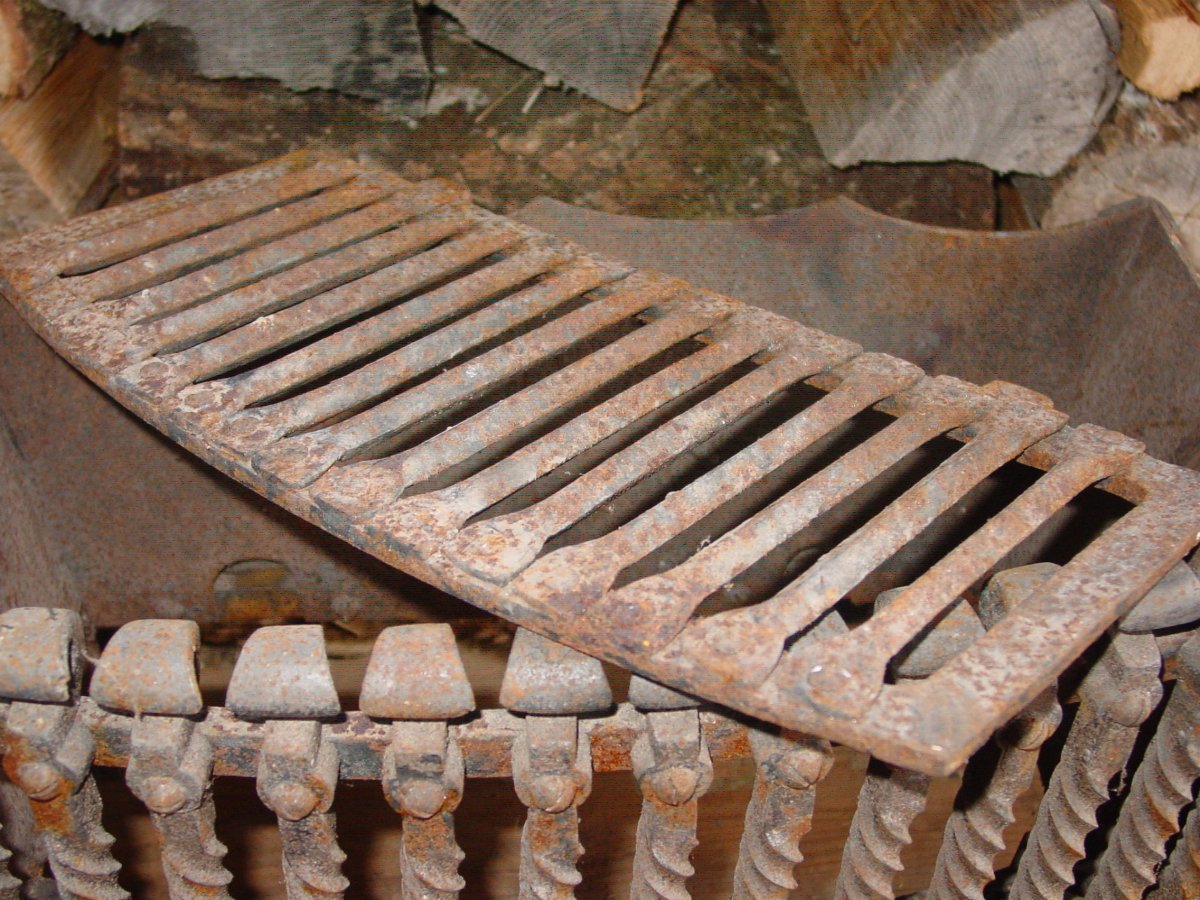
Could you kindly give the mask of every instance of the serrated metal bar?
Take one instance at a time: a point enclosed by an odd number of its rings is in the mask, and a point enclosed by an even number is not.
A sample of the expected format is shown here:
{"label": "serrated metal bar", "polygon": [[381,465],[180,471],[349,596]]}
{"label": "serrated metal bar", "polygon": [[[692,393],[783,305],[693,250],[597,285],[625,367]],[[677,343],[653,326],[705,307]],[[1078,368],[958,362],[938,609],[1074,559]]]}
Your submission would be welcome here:
{"label": "serrated metal bar", "polygon": [[529,716],[513,747],[513,777],[518,796],[528,808],[521,835],[519,896],[523,898],[571,898],[582,878],[576,864],[584,851],[579,839],[578,805],[590,794],[592,769],[590,743],[578,739],[578,720],[570,716],[534,716]]}
{"label": "serrated metal bar", "polygon": [[1097,825],[1097,810],[1110,799],[1114,779],[1125,769],[1141,726],[1161,697],[1158,648],[1150,635],[1115,635],[1100,659],[1092,666],[1080,687],[1080,706],[1040,805],[1008,894],[1011,900],[1061,900],[1074,885],[1074,867],[1086,854],[1086,840]]}
{"label": "serrated metal bar", "polygon": [[1085,896],[1097,900],[1116,898],[1138,899],[1156,882],[1158,870],[1166,856],[1166,844],[1180,830],[1180,814],[1194,799],[1194,786],[1200,775],[1200,638],[1194,637],[1176,655],[1177,679],[1155,734],[1133,779],[1116,824]]}
{"label": "serrated metal bar", "polygon": [[612,695],[599,661],[521,628],[514,638],[500,692],[501,703],[507,708],[526,714],[512,748],[512,774],[514,787],[527,812],[521,837],[519,897],[564,900],[574,897],[574,889],[583,879],[575,865],[584,851],[579,839],[578,807],[587,799],[592,787],[591,744],[582,733],[577,715],[602,711],[611,706]]}
{"label": "serrated metal bar", "polygon": [[1159,872],[1157,887],[1147,894],[1148,900],[1197,900],[1200,896],[1200,813],[1194,805],[1181,830],[1180,836],[1166,863]]}
{"label": "serrated metal bar", "polygon": [[637,827],[630,895],[635,900],[658,898],[665,900],[685,900],[690,896],[685,883],[695,872],[689,856],[697,845],[698,801],[712,784],[712,763],[695,709],[645,712],[645,729],[634,744],[632,752],[633,771],[644,797]]}
{"label": "serrated metal bar", "polygon": [[457,869],[465,855],[456,843],[453,815],[463,792],[463,759],[457,742],[451,738],[445,722],[423,721],[419,722],[394,722],[383,765],[384,792],[389,802],[403,817],[400,866],[401,870],[402,895],[408,900],[444,900],[456,897],[465,884]]}
{"label": "serrated metal bar", "polygon": [[35,703],[12,703],[6,720],[5,774],[29,795],[36,831],[43,840],[51,870],[63,900],[122,900],[130,895],[116,883],[120,865],[110,850],[114,841],[101,824],[101,799],[90,771],[94,747],[91,735],[78,717],[75,705],[57,706]]}
{"label": "serrated metal bar", "polygon": [[1036,774],[1039,752],[1062,720],[1056,689],[1045,693],[994,739],[1000,751],[995,759],[988,753],[977,754],[968,766],[960,793],[970,790],[970,805],[955,807],[947,823],[926,898],[930,900],[984,900],[984,890],[994,879],[994,860],[1005,848],[1004,831],[1016,821],[1015,803],[1029,788]]}
{"label": "serrated metal bar", "polygon": [[0,845],[0,900],[19,900],[22,886],[22,882],[10,873],[10,861],[12,857],[12,852],[6,846]]}
{"label": "serrated metal bar", "polygon": [[873,760],[859,795],[842,859],[833,900],[892,900],[895,896],[894,880],[903,871],[901,853],[911,842],[910,826],[924,809],[931,779],[926,775],[890,766]]}
{"label": "serrated metal bar", "polygon": [[346,856],[337,844],[335,816],[329,811],[337,784],[338,756],[334,747],[322,739],[320,723],[306,720],[269,720],[266,725],[258,769],[257,787],[260,798],[276,815],[282,843],[284,880],[289,900],[314,900],[318,898],[341,897],[350,885],[340,870]]}
{"label": "serrated metal bar", "polygon": [[800,847],[802,839],[811,829],[817,786],[833,767],[832,748],[828,741],[806,736],[777,735],[760,729],[751,729],[749,733],[751,747],[756,764],[755,781],[747,808],[735,871],[732,897],[737,900],[784,900],[799,886],[793,871],[804,859]]}
{"label": "serrated metal bar", "polygon": [[211,793],[212,747],[189,719],[148,716],[134,721],[131,739],[131,759],[125,775],[132,791],[147,806],[160,843],[163,868],[171,900],[196,900],[200,898],[229,898],[228,886],[233,877],[222,862],[227,848],[216,838],[214,825],[215,811]]}
{"label": "serrated metal bar", "polygon": [[97,744],[80,714],[84,662],[82,622],[78,614],[67,609],[15,608],[0,614],[0,698],[11,701],[4,722],[3,773],[29,797],[35,832],[42,842],[60,896],[67,900],[122,900],[130,895],[116,882],[120,865],[110,852],[114,840],[101,825],[101,800],[91,772]]}

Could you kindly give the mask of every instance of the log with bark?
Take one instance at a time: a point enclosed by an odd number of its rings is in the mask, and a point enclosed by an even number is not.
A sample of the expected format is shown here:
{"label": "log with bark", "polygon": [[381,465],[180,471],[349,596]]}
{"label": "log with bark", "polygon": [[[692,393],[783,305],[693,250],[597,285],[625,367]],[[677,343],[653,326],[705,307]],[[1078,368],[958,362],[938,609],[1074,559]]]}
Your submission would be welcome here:
{"label": "log with bark", "polygon": [[982,163],[997,171],[1050,175],[1062,168],[1091,138],[1115,96],[1120,81],[1115,60],[1118,24],[1110,7],[1096,0],[767,0],[780,49],[798,87],[823,151],[834,165],[846,166],[865,161],[933,161],[953,159]]}

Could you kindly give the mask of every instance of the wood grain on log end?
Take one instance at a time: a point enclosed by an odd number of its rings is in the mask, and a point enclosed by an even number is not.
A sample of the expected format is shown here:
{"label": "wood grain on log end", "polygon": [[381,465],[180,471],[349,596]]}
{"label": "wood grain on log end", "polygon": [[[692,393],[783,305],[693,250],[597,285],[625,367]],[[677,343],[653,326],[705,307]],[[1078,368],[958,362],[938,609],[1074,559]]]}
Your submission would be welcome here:
{"label": "wood grain on log end", "polygon": [[1121,21],[1122,43],[1119,61],[1122,72],[1141,90],[1159,99],[1176,100],[1179,96],[1200,86],[1200,10],[1188,0],[1116,0]]}
{"label": "wood grain on log end", "polygon": [[601,4],[590,0],[438,0],[439,5],[460,21],[471,37],[547,74],[558,77],[566,85],[619,110],[632,111],[642,103],[642,91],[676,6],[676,0],[613,0]]}
{"label": "wood grain on log end", "polygon": [[869,160],[888,162],[958,160],[978,162],[995,170],[1052,175],[1089,141],[1114,98],[1120,82],[1115,63],[1116,23],[1111,11],[1097,0],[971,0],[967,2],[886,3],[857,0],[772,0],[769,4],[782,52],[803,99],[823,151],[834,165],[845,166]]}

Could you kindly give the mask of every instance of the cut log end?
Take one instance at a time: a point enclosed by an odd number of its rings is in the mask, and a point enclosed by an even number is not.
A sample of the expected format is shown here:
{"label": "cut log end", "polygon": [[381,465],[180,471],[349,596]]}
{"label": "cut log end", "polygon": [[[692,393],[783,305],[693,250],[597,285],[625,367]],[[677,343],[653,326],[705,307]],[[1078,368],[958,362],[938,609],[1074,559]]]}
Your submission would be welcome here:
{"label": "cut log end", "polygon": [[438,0],[438,5],[459,20],[470,37],[532,67],[560,79],[563,84],[618,110],[631,112],[642,103],[642,90],[672,17],[677,0],[613,0],[604,4],[591,0]]}
{"label": "cut log end", "polygon": [[958,160],[980,163],[998,171],[1054,175],[1088,142],[1116,95],[1120,83],[1114,55],[1114,23],[1090,0],[926,4],[911,16],[883,6],[866,22],[850,16],[842,0],[776,0],[770,8],[780,27],[784,52],[823,150],[834,165],[846,166],[868,161],[899,162]]}
{"label": "cut log end", "polygon": [[1121,70],[1139,89],[1159,99],[1171,101],[1200,86],[1200,12],[1187,0],[1119,0],[1118,6],[1122,29],[1122,45],[1119,61]]}

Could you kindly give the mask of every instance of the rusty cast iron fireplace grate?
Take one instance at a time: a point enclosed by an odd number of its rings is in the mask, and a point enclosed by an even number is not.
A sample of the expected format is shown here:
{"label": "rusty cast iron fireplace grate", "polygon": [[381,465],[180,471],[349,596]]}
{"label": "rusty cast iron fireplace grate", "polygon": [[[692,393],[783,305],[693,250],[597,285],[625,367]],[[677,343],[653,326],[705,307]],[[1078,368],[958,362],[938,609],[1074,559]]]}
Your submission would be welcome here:
{"label": "rusty cast iron fireplace grate", "polygon": [[[511,776],[528,811],[520,877],[530,896],[566,896],[578,879],[578,812],[595,771],[633,768],[644,797],[634,874],[636,896],[683,896],[698,809],[716,758],[751,754],[758,764],[735,883],[739,896],[786,896],[833,741],[879,759],[859,798],[838,889],[846,897],[890,897],[909,827],[931,778],[966,768],[972,788],[949,818],[929,897],[983,896],[1016,799],[1036,777],[1040,749],[1061,729],[1059,764],[1007,885],[1012,897],[1063,897],[1146,721],[1159,721],[1087,882],[1088,897],[1140,897],[1147,887],[1197,897],[1198,814],[1183,823],[1200,763],[1200,640],[1189,637],[1200,583],[1185,560],[1200,540],[1200,475],[1150,458],[1137,441],[1092,425],[1072,425],[1041,395],[1002,381],[976,387],[664,276],[628,267],[474,206],[459,186],[436,180],[417,184],[347,161],[304,153],[73,221],[0,250],[4,293],[46,342],[125,406],[221,471],[363,550],[520,626],[497,709],[478,714],[445,626],[396,626],[378,638],[356,712],[341,711],[317,625],[262,628],[242,650],[224,708],[204,708],[195,680],[196,624],[169,620],[128,623],[109,643],[83,696],[80,619],[73,613],[18,608],[0,617],[0,696],[6,700],[4,769],[29,795],[60,891],[72,896],[122,896],[89,767],[126,766],[130,787],[154,814],[172,896],[223,895],[228,880],[213,830],[212,776],[255,776],[261,798],[279,816],[289,896],[337,895],[346,889],[329,806],[339,779],[379,779],[405,824],[402,866],[407,896],[450,896],[462,888],[451,816],[467,776]],[[1049,525],[1073,511],[1080,540],[1060,558],[1041,552]],[[597,659],[635,672],[629,703],[615,708]],[[1060,729],[1060,676],[1082,666],[1068,724]],[[985,512],[950,540],[944,522],[968,501]],[[904,586],[882,584],[878,573],[909,552]],[[1164,654],[1177,678],[1159,714]],[[1019,471],[1020,490],[996,491],[996,473]]]}

